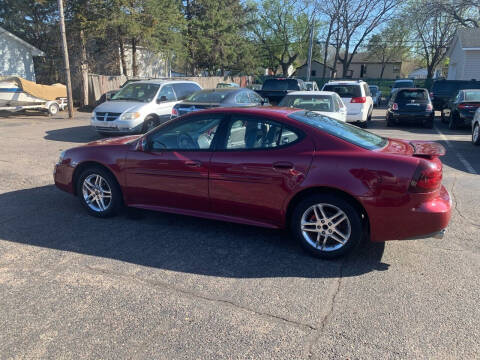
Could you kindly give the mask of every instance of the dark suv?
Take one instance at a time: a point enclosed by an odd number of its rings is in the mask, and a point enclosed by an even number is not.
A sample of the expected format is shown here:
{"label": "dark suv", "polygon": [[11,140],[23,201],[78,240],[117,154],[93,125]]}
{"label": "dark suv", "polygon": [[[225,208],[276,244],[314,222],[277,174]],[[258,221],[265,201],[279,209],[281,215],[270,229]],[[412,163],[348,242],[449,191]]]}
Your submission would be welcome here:
{"label": "dark suv", "polygon": [[435,110],[441,111],[446,108],[449,102],[455,98],[460,90],[465,89],[480,89],[480,81],[472,80],[468,81],[460,80],[438,80],[433,83],[430,95]]}

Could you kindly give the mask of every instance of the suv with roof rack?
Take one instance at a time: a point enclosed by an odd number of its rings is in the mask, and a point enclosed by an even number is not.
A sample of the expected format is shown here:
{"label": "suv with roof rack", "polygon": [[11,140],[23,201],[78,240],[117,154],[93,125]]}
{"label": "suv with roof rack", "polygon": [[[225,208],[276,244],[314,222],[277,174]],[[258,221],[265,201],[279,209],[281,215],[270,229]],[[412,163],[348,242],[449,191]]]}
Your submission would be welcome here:
{"label": "suv with roof rack", "polygon": [[367,83],[361,80],[354,81],[352,80],[331,80],[323,86],[322,91],[331,91],[338,94],[347,108],[347,122],[359,122],[364,128],[371,119],[373,109],[373,100]]}

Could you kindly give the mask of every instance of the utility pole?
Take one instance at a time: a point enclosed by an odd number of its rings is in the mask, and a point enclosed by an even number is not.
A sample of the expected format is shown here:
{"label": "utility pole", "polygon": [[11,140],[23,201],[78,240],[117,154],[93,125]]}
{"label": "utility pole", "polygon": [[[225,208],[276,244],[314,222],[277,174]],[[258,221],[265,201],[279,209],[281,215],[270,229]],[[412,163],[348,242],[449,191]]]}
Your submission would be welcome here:
{"label": "utility pole", "polygon": [[60,26],[62,45],[63,55],[65,68],[67,93],[67,98],[69,118],[73,118],[73,102],[72,95],[71,80],[69,64],[68,48],[67,44],[65,28],[64,13],[63,4],[63,0],[58,0],[58,4],[60,19]]}
{"label": "utility pole", "polygon": [[312,58],[313,46],[314,25],[314,21],[312,21],[312,23],[310,31],[309,48],[308,51],[307,70],[307,74],[306,81],[310,81],[311,73]]}

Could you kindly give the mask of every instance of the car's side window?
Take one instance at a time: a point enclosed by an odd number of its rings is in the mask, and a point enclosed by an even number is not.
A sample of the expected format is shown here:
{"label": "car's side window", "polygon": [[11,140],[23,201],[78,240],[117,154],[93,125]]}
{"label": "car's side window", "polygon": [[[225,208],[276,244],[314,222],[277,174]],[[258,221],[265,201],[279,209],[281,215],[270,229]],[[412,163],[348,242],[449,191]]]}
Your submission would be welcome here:
{"label": "car's side window", "polygon": [[164,85],[161,89],[158,95],[158,99],[161,99],[164,95],[167,101],[176,101],[176,96],[173,87],[170,85]]}
{"label": "car's side window", "polygon": [[281,124],[276,122],[264,119],[251,118],[247,116],[233,116],[228,127],[227,133],[226,146],[226,150],[245,149],[262,149],[273,148],[293,142],[299,138],[298,134],[291,130],[286,128]]}
{"label": "car's side window", "polygon": [[186,119],[180,123],[176,122],[161,128],[157,131],[150,135],[147,141],[149,151],[180,150],[186,151],[199,150],[209,150],[212,146],[214,137],[222,118],[217,116],[206,116],[200,118]]}
{"label": "car's side window", "polygon": [[201,88],[197,85],[193,83],[176,83],[172,85],[173,87],[178,100],[183,100],[187,98],[188,96],[197,91],[201,90]]}
{"label": "car's side window", "polygon": [[339,112],[340,108],[340,104],[337,97],[335,96],[333,96],[334,108],[334,112]]}
{"label": "car's side window", "polygon": [[261,104],[262,102],[262,98],[254,92],[248,92],[250,98],[250,102],[254,104]]}

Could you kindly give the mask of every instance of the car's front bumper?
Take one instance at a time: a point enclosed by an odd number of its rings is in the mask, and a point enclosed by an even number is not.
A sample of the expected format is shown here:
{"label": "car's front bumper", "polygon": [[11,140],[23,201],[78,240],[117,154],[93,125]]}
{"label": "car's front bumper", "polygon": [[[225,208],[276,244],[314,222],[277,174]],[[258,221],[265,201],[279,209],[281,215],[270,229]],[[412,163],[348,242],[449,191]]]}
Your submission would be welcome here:
{"label": "car's front bumper", "polygon": [[136,121],[127,120],[123,121],[122,120],[110,121],[99,121],[92,118],[90,121],[91,125],[97,132],[104,133],[119,135],[137,134],[141,132],[143,125],[143,121],[140,122]]}

